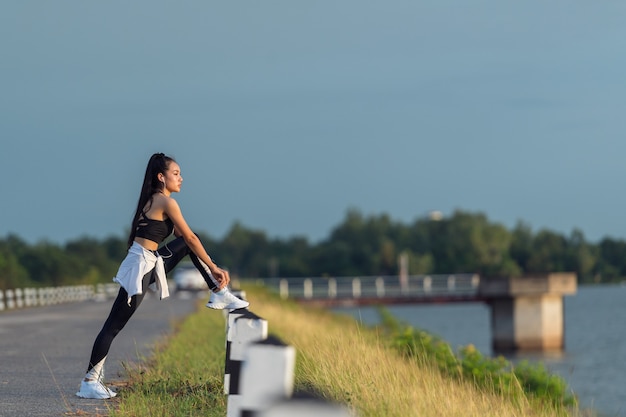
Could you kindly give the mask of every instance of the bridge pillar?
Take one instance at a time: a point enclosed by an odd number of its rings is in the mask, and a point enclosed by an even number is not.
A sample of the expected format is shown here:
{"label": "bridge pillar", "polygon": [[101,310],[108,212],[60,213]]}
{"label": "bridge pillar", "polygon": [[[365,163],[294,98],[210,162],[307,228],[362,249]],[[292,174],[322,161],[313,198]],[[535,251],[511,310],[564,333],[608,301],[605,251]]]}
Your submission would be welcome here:
{"label": "bridge pillar", "polygon": [[492,346],[494,351],[537,350],[562,350],[564,346],[564,309],[563,296],[575,294],[577,287],[576,273],[550,273],[522,277],[506,278],[487,278],[481,277],[479,288],[479,294],[491,307]]}

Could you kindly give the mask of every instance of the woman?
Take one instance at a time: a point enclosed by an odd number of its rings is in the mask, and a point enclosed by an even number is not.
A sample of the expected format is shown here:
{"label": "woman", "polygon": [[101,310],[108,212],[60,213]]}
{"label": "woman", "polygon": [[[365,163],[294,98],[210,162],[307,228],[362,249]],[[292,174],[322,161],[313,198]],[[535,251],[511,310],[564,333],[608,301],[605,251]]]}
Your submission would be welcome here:
{"label": "woman", "polygon": [[[139,306],[149,286],[154,289],[155,284],[162,299],[169,296],[165,274],[174,268],[182,258],[188,255],[205,280],[212,293],[206,307],[217,309],[234,309],[247,307],[249,303],[234,296],[227,288],[230,278],[227,271],[218,267],[209,256],[198,237],[187,224],[176,201],[171,197],[171,193],[179,192],[183,181],[179,165],[171,158],[161,153],[152,155],[149,160],[128,241],[129,249],[126,257],[120,266],[114,281],[119,283],[121,287],[107,319],[95,340],[86,374],[76,395],[83,398],[101,399],[112,398],[117,394],[103,384],[104,363],[113,339],[122,329]],[[159,244],[174,231],[175,239],[159,248]]]}

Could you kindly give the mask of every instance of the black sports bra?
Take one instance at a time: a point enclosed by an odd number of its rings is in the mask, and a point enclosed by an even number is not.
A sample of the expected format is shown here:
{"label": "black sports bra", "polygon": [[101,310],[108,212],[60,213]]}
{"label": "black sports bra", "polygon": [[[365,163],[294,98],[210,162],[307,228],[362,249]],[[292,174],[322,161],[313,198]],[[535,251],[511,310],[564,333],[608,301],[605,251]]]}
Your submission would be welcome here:
{"label": "black sports bra", "polygon": [[171,219],[161,220],[154,220],[149,218],[143,213],[139,221],[134,236],[147,239],[160,244],[164,239],[172,233],[174,226]]}

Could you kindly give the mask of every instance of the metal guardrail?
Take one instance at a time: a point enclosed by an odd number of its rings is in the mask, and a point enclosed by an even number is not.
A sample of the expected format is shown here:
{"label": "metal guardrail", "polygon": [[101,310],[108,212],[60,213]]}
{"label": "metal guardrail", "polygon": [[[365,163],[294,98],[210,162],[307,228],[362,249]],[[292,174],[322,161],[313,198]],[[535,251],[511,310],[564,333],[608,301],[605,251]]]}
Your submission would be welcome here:
{"label": "metal guardrail", "polygon": [[4,291],[0,290],[0,311],[20,308],[51,305],[65,303],[92,300],[102,301],[116,296],[119,289],[119,285],[115,283],[105,284],[70,286],[49,287],[39,288],[25,288],[9,289]]}
{"label": "metal guardrail", "polygon": [[348,299],[371,298],[393,298],[438,297],[442,296],[457,297],[477,296],[480,278],[477,274],[453,274],[451,275],[419,275],[402,278],[398,276],[356,277],[349,277],[327,278],[323,277],[307,278],[276,278],[259,280],[267,287],[278,292],[282,298],[288,298],[308,300]]}

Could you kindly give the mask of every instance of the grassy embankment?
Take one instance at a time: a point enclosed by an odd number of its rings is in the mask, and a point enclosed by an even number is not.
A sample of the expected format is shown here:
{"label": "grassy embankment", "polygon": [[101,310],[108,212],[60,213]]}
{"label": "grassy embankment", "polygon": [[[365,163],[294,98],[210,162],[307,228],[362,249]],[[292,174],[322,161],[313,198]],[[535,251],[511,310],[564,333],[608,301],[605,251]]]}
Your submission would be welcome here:
{"label": "grassy embankment", "polygon": [[[391,346],[389,338],[383,332],[361,326],[352,319],[282,301],[259,288],[246,288],[252,311],[268,321],[270,332],[296,348],[297,356],[295,379],[295,390],[314,392],[330,401],[346,404],[360,417],[426,416],[467,417],[503,416],[536,417],[582,415],[576,411],[567,411],[546,401],[538,401],[520,394],[520,389],[510,384],[506,389],[512,391],[498,394],[492,390],[478,387],[475,383],[445,375],[430,357],[417,355],[408,355]],[[144,369],[129,369],[130,379],[129,386],[121,390],[116,410],[111,410],[111,416],[224,416],[226,412],[226,398],[223,394],[224,347],[225,343],[224,318],[221,312],[211,312],[203,308],[180,325],[176,335],[157,351]]]}

